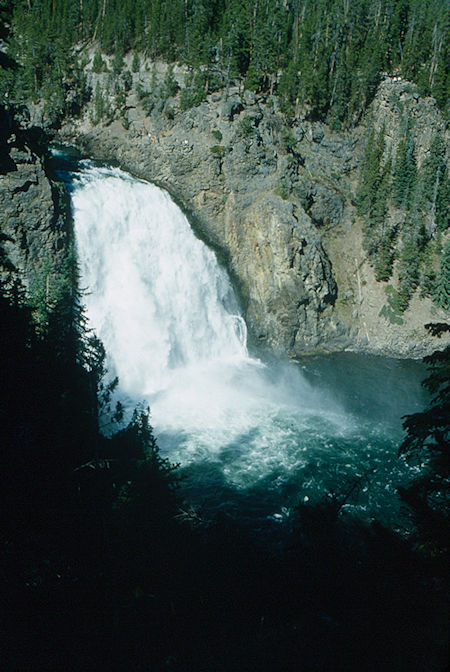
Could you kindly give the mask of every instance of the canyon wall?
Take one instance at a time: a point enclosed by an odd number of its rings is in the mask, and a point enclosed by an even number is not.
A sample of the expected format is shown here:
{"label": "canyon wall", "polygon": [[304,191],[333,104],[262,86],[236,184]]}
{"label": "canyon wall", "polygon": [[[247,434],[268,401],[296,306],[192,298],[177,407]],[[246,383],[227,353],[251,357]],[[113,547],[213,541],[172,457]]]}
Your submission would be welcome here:
{"label": "canyon wall", "polygon": [[[238,288],[251,335],[256,342],[278,352],[296,356],[313,352],[348,349],[397,356],[422,356],[440,344],[423,329],[427,322],[448,320],[448,313],[416,292],[402,318],[393,322],[383,317],[387,283],[377,282],[363,243],[363,225],[356,212],[355,197],[369,129],[385,129],[387,151],[395,152],[406,120],[414,118],[414,134],[419,165],[429,151],[432,136],[439,132],[448,144],[447,128],[432,98],[422,99],[410,83],[385,79],[364,121],[351,131],[336,132],[301,113],[288,126],[274,96],[260,96],[236,89],[212,93],[201,105],[181,112],[174,97],[145,112],[135,89],[149,84],[150,73],[137,74],[118,118],[94,125],[92,111],[62,127],[57,140],[75,145],[92,158],[116,162],[134,174],[164,186],[187,213],[197,234],[218,251]],[[92,87],[104,86],[107,75],[92,75]]]}
{"label": "canyon wall", "polygon": [[[94,123],[92,105],[81,118],[68,120],[54,135],[55,142],[73,145],[92,158],[115,162],[135,175],[164,186],[187,214],[197,234],[216,250],[220,259],[227,267],[240,296],[251,339],[256,344],[290,356],[347,349],[385,355],[421,357],[443,344],[429,335],[423,326],[429,322],[448,321],[449,314],[416,291],[400,320],[386,319],[386,282],[378,282],[364,246],[363,223],[356,212],[356,191],[369,130],[384,128],[387,152],[395,153],[405,120],[414,118],[414,135],[419,163],[425,161],[432,137],[438,132],[448,144],[448,131],[433,99],[422,99],[410,83],[384,80],[365,119],[353,130],[336,132],[300,112],[288,126],[274,95],[259,96],[236,88],[210,94],[202,104],[182,112],[174,98],[162,101],[147,112],[136,90],[149,84],[149,70],[137,73],[122,108],[111,121]],[[71,237],[62,192],[46,175],[44,161],[17,125],[11,124],[2,142],[4,158],[0,184],[0,204],[3,215],[2,230],[12,262],[23,272],[29,286],[44,275],[50,257],[60,266]],[[37,108],[21,125],[30,137],[42,121]],[[90,73],[92,87],[106,87],[109,75]],[[395,264],[392,282],[396,282]],[[162,78],[165,66],[160,64]]]}
{"label": "canyon wall", "polygon": [[26,109],[16,110],[0,108],[0,231],[4,262],[0,272],[11,280],[20,279],[33,306],[40,305],[44,312],[51,309],[60,288],[62,269],[66,268],[72,237],[68,196],[63,186],[51,177],[46,167],[47,139],[40,128],[32,126]]}

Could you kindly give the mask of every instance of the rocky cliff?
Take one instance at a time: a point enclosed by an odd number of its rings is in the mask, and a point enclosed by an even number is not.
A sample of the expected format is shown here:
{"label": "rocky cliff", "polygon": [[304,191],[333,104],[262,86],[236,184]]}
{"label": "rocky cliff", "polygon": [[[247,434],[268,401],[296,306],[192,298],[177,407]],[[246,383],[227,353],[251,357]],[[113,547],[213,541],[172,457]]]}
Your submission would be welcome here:
{"label": "rocky cliff", "polygon": [[14,273],[20,278],[26,288],[29,299],[34,306],[40,303],[43,310],[50,309],[68,252],[71,236],[65,192],[58,183],[50,179],[45,168],[46,139],[39,128],[30,126],[28,111],[0,108],[0,117],[0,230],[5,256],[15,269]]}
{"label": "rocky cliff", "polygon": [[[139,176],[166,187],[189,216],[198,235],[215,248],[226,263],[240,293],[251,335],[257,342],[295,357],[308,352],[347,349],[401,356],[421,356],[440,344],[425,333],[424,323],[448,320],[448,314],[416,294],[398,324],[383,318],[387,283],[377,282],[363,246],[362,225],[355,210],[355,192],[369,126],[384,126],[393,146],[400,135],[400,126],[409,115],[415,115],[419,155],[426,155],[431,131],[446,134],[445,126],[432,99],[420,99],[413,86],[387,80],[381,86],[367,118],[351,132],[334,133],[325,125],[309,120],[305,111],[288,126],[275,98],[234,90],[213,93],[199,106],[182,112],[173,97],[145,112],[135,88],[145,86],[150,75],[143,70],[134,76],[134,84],[115,120],[93,124],[93,112],[88,110],[82,119],[65,124],[58,136],[59,141],[74,144],[94,158],[118,161],[122,167]],[[105,86],[107,75],[92,75],[92,87]]]}

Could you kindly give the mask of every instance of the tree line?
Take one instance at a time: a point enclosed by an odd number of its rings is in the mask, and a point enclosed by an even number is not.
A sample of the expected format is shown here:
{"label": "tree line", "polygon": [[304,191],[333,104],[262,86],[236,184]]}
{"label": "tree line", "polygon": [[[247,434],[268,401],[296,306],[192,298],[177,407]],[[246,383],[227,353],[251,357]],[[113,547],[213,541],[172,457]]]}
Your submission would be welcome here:
{"label": "tree line", "polygon": [[72,47],[96,41],[105,53],[121,55],[131,50],[172,62],[178,61],[218,73],[224,85],[237,77],[250,90],[277,92],[287,115],[293,115],[300,106],[308,106],[312,118],[324,120],[338,130],[357,123],[373,96],[383,74],[397,72],[417,83],[422,94],[434,96],[442,110],[448,105],[449,71],[448,33],[450,26],[450,9],[448,3],[440,0],[271,0],[81,0],[15,0],[11,3],[3,0],[3,12],[12,28],[9,54],[19,65],[14,81],[3,82],[2,89],[9,85],[18,97],[55,99],[62,106],[69,89],[78,90],[78,99],[72,90],[72,108],[64,111],[71,114],[82,97],[82,73],[72,53]]}

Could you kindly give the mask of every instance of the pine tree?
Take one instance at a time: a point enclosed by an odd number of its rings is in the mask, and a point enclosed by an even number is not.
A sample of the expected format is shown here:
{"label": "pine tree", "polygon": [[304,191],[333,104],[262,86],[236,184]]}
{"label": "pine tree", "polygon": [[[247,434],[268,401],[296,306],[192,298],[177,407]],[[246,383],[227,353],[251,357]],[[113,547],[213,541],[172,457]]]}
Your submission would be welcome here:
{"label": "pine tree", "polygon": [[140,69],[140,60],[139,56],[137,52],[134,52],[132,62],[132,72],[134,73],[138,73]]}
{"label": "pine tree", "polygon": [[434,246],[433,241],[430,240],[425,247],[422,255],[420,271],[420,278],[419,280],[421,293],[421,297],[427,296],[431,296],[436,280],[436,274],[433,263],[434,251]]}
{"label": "pine tree", "polygon": [[206,75],[201,71],[197,71],[188,74],[185,78],[185,85],[182,89],[180,95],[180,107],[183,111],[199,105],[206,99]]}
{"label": "pine tree", "polygon": [[292,73],[300,73],[299,87],[284,83],[279,91],[290,108],[297,102],[310,106],[311,118],[327,120],[336,128],[345,127],[359,119],[372,99],[384,71],[399,67],[404,75],[417,83],[423,93],[434,95],[441,109],[448,107],[450,79],[447,35],[450,18],[448,6],[435,0],[425,3],[414,0],[388,0],[344,2],[340,0],[256,0],[251,3],[240,0],[104,0],[90,0],[47,2],[11,2],[13,12],[10,54],[21,66],[15,79],[16,97],[40,99],[44,82],[49,78],[61,81],[61,71],[70,67],[70,58],[61,59],[57,52],[68,55],[73,44],[88,39],[100,44],[105,53],[125,52],[132,48],[147,50],[150,56],[171,62],[182,59],[198,67],[214,62],[220,69],[227,86],[231,77],[245,78],[247,87],[274,90],[280,73],[294,65],[288,78],[292,82]]}
{"label": "pine tree", "polygon": [[357,192],[357,207],[360,215],[370,219],[370,215],[382,177],[382,161],[385,145],[385,130],[384,125],[376,135],[373,127],[370,133],[362,162]]}
{"label": "pine tree", "polygon": [[447,166],[445,167],[437,189],[436,199],[435,220],[438,231],[443,232],[447,230],[450,226],[450,178]]}
{"label": "pine tree", "polygon": [[165,76],[163,82],[164,89],[162,97],[165,99],[174,96],[180,88],[176,79],[173,73],[173,67],[171,64],[168,68]]}
{"label": "pine tree", "polygon": [[[376,227],[379,231],[383,232],[388,208],[388,198],[391,187],[391,161],[389,157],[380,167],[373,186],[373,192],[369,212],[369,217],[371,222],[371,226]],[[383,140],[383,146],[380,145],[379,151],[380,161],[382,158],[382,149],[385,145]]]}
{"label": "pine tree", "polygon": [[384,236],[381,241],[377,252],[374,267],[376,281],[388,281],[390,278],[392,273],[395,251],[392,240],[389,236]]}
{"label": "pine tree", "polygon": [[92,69],[94,73],[100,73],[105,71],[105,63],[103,60],[101,53],[97,51],[94,56],[92,65]]}
{"label": "pine tree", "polygon": [[247,3],[243,0],[231,0],[225,11],[221,29],[221,35],[223,42],[223,49],[224,63],[226,70],[229,70],[232,76],[246,74],[250,59],[251,30],[250,21],[250,9]]}
{"label": "pine tree", "polygon": [[[405,456],[408,462],[417,464],[421,472],[407,488],[398,488],[402,500],[407,503],[411,510],[418,530],[421,536],[431,547],[432,552],[435,556],[448,548],[450,527],[448,511],[448,503],[450,496],[450,459],[449,450],[450,440],[448,419],[450,414],[450,345],[424,358],[429,374],[422,384],[432,395],[429,407],[424,411],[407,416],[403,426],[406,431],[406,436],[399,449],[399,454]],[[450,331],[449,324],[440,323],[425,325],[435,336]]]}
{"label": "pine tree", "polygon": [[398,266],[399,274],[399,290],[401,309],[402,311],[406,309],[412,295],[419,285],[420,277],[420,269],[422,258],[428,242],[428,238],[423,221],[419,214],[408,217],[404,225],[403,230]]}
{"label": "pine tree", "polygon": [[350,95],[350,83],[351,79],[349,70],[345,63],[339,63],[335,71],[333,79],[330,104],[330,108],[327,119],[333,129],[340,130],[347,117],[348,111],[348,102]]}
{"label": "pine tree", "polygon": [[450,242],[447,242],[444,248],[441,260],[440,272],[436,281],[432,294],[432,298],[436,304],[445,310],[450,311]]}
{"label": "pine tree", "polygon": [[111,112],[107,101],[104,93],[98,82],[97,82],[95,90],[94,99],[94,108],[92,116],[92,121],[94,124],[98,124],[109,116]]}
{"label": "pine tree", "polygon": [[428,154],[421,168],[418,178],[419,187],[418,202],[422,207],[426,207],[434,213],[436,209],[436,201],[445,168],[445,146],[442,138],[439,133],[433,137]]}
{"label": "pine tree", "polygon": [[412,202],[417,173],[416,165],[414,139],[408,127],[405,137],[401,140],[397,149],[393,173],[394,173],[392,189],[393,198],[394,202],[397,207],[409,209]]}
{"label": "pine tree", "polygon": [[113,73],[117,76],[121,73],[124,67],[124,63],[123,56],[121,49],[117,49],[114,56],[112,65],[113,69]]}

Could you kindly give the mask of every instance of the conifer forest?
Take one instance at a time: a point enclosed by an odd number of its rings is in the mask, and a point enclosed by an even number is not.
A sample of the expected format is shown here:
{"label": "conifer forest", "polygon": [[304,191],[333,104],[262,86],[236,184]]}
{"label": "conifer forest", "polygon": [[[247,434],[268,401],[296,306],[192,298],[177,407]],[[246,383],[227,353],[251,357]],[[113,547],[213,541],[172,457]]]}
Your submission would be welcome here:
{"label": "conifer forest", "polygon": [[[450,497],[450,176],[449,176],[450,0],[0,0],[0,668],[8,672],[446,672],[448,661]],[[108,350],[90,325],[76,244],[72,192],[74,183],[60,177],[71,170],[75,181],[83,158],[91,160],[90,169],[112,157],[83,154],[85,148],[61,148],[59,130],[74,121],[101,147],[101,134],[137,147],[138,162],[148,146],[167,165],[179,167],[164,143],[178,123],[186,124],[177,150],[190,171],[190,134],[202,127],[202,105],[216,96],[209,109],[215,120],[205,131],[205,164],[214,166],[217,192],[207,188],[181,208],[193,221],[192,229],[217,252],[219,267],[229,269],[236,305],[251,306],[251,289],[239,286],[239,271],[220,241],[207,235],[191,204],[200,204],[214,223],[225,212],[253,207],[254,193],[239,187],[239,176],[257,174],[257,155],[268,175],[272,164],[281,165],[286,174],[273,188],[272,201],[291,217],[289,230],[304,226],[299,252],[290,257],[286,275],[309,259],[321,270],[323,286],[305,271],[302,286],[321,296],[315,325],[336,305],[349,313],[347,302],[358,299],[326,276],[334,270],[322,250],[319,234],[333,243],[357,222],[365,262],[373,276],[373,296],[381,286],[384,304],[377,317],[384,330],[401,329],[413,307],[426,303],[431,316],[421,331],[437,345],[426,351],[415,396],[425,401],[397,420],[401,437],[395,445],[393,463],[408,473],[408,479],[396,482],[397,466],[384,489],[398,504],[398,522],[392,524],[353,503],[375,490],[376,466],[329,484],[320,497],[300,496],[290,482],[279,490],[286,499],[279,513],[249,525],[254,491],[282,480],[278,463],[271,476],[243,489],[216,478],[235,508],[191,503],[185,485],[195,469],[172,460],[160,447],[149,404],[120,397],[120,376],[108,370]],[[294,353],[294,337],[285,349],[301,373],[318,362],[310,388],[336,360],[389,369],[387,353],[363,350],[354,359],[332,360],[339,347],[311,348],[303,358]],[[360,152],[344,176],[309,169],[306,142],[319,155],[314,128],[322,129],[334,152],[337,137]],[[401,121],[396,138],[385,123],[372,123],[370,113],[383,82],[400,81],[405,98],[388,93],[379,105],[392,106]],[[280,354],[249,324],[249,361],[275,361]],[[427,99],[439,120],[419,137],[413,117],[404,111]],[[317,214],[318,192],[334,196],[330,208],[352,213],[330,233],[332,226]],[[226,193],[232,153],[241,147],[246,172],[242,172]],[[299,295],[289,288],[296,311],[310,310],[311,294]],[[314,426],[298,449],[306,453],[321,431]],[[132,107],[153,123],[152,132],[128,115]],[[295,420],[279,434],[280,446],[294,431]],[[251,228],[258,215],[256,207],[240,226]],[[346,386],[346,376],[331,375],[335,389]],[[395,408],[403,388],[382,402]],[[238,249],[242,241],[230,227],[227,236]],[[253,446],[252,428],[243,433],[243,442]],[[280,321],[285,328],[292,318],[287,308]],[[344,422],[337,433],[346,450]],[[208,463],[210,473],[218,474],[218,460]],[[242,341],[244,318],[235,320]],[[238,452],[232,440],[223,452]],[[261,240],[253,247],[269,255]],[[357,406],[358,389],[348,393]],[[117,164],[129,170],[118,151]],[[311,481],[320,469],[320,461],[312,469]],[[322,442],[326,452],[335,438]]]}
{"label": "conifer forest", "polygon": [[295,105],[309,104],[315,116],[339,128],[356,123],[370,102],[383,73],[392,73],[400,69],[404,77],[417,83],[423,95],[433,95],[443,110],[448,104],[449,71],[448,34],[450,26],[450,11],[447,2],[440,0],[378,0],[374,3],[367,0],[251,0],[207,0],[141,0],[83,0],[25,1],[3,1],[4,10],[11,14],[12,28],[9,53],[21,65],[13,80],[17,98],[44,96],[64,85],[74,85],[78,65],[71,52],[73,45],[94,40],[104,52],[119,57],[132,49],[152,56],[210,69],[210,85],[223,86],[230,78],[238,76],[244,79],[244,85],[252,90],[277,86],[277,91],[288,113]]}

